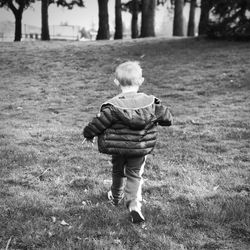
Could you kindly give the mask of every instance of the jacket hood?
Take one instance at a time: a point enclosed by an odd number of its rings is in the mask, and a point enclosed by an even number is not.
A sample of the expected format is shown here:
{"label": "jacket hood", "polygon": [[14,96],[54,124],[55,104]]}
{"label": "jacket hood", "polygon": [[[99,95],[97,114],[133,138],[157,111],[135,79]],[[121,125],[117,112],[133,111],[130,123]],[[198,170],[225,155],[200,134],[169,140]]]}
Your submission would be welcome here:
{"label": "jacket hood", "polygon": [[118,110],[117,114],[124,125],[126,125],[132,129],[138,130],[147,128],[145,127],[150,126],[156,120],[155,113],[155,109],[154,105],[155,97],[151,95],[150,96],[143,93],[129,93],[123,94],[123,93],[107,101],[103,105],[111,104],[115,108]]}

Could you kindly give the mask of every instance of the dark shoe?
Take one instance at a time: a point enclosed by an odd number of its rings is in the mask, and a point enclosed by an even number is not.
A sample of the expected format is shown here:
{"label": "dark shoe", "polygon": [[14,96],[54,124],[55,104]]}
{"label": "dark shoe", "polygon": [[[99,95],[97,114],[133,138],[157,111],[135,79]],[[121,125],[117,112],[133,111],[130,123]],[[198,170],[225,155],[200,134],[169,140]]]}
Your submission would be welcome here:
{"label": "dark shoe", "polygon": [[133,223],[140,223],[145,221],[145,219],[141,212],[142,211],[136,210],[132,210],[131,212],[130,210],[130,214],[132,222]]}

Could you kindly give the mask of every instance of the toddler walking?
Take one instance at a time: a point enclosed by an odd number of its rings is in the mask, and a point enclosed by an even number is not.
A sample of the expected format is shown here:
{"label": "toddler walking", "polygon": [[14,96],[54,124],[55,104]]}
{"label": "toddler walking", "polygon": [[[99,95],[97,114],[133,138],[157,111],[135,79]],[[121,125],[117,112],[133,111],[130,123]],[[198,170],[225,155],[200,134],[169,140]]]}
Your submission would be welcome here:
{"label": "toddler walking", "polygon": [[126,205],[130,213],[132,222],[139,223],[145,220],[141,210],[142,202],[142,176],[147,156],[153,149],[156,143],[157,135],[157,125],[168,126],[172,125],[172,116],[169,110],[166,106],[162,105],[160,100],[154,96],[142,93],[138,93],[139,87],[143,84],[142,70],[138,62],[129,61],[119,65],[115,71],[115,78],[114,83],[120,88],[121,93],[102,104],[100,111],[96,117],[84,128],[83,134],[87,142],[93,142],[94,137],[98,135],[98,148],[101,153],[112,155],[112,184],[111,189],[108,193],[108,197],[112,200],[113,204],[117,205],[125,198]]}

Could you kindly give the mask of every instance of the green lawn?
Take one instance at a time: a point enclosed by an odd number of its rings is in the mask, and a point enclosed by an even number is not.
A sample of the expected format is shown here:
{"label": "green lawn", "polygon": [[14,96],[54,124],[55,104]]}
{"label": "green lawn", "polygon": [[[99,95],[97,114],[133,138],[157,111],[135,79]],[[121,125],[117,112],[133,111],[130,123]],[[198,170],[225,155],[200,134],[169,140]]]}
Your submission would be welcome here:
{"label": "green lawn", "polygon": [[[129,41],[71,42],[41,42],[1,43],[0,54],[0,249],[174,249],[250,249],[250,43],[208,41],[195,39],[176,39],[170,40],[159,38]],[[149,156],[144,175],[145,179],[143,194],[145,201],[143,209],[146,219],[146,224],[136,225],[130,223],[126,207],[113,207],[107,202],[106,195],[111,183],[111,169],[109,156],[99,154],[96,148],[90,148],[82,144],[81,130],[97,112],[102,102],[118,93],[113,84],[113,73],[116,65],[127,60],[140,60],[146,82],[140,90],[159,97],[165,105],[169,105],[174,115],[174,126],[167,128],[159,128],[160,135],[154,153]]]}

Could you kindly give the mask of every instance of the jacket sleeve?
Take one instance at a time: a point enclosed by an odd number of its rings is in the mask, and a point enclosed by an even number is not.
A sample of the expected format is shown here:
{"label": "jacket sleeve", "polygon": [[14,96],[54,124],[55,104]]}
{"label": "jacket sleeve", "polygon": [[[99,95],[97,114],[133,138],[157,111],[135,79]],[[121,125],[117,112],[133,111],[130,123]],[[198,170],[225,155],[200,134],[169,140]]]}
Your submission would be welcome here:
{"label": "jacket sleeve", "polygon": [[167,106],[162,105],[160,100],[156,98],[155,101],[156,108],[155,109],[155,113],[157,118],[156,122],[161,126],[171,126],[173,123],[173,119],[172,115],[169,110]]}
{"label": "jacket sleeve", "polygon": [[83,130],[83,134],[85,138],[90,139],[103,133],[103,131],[110,127],[113,123],[113,118],[111,106],[106,106],[102,108],[100,112]]}

